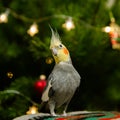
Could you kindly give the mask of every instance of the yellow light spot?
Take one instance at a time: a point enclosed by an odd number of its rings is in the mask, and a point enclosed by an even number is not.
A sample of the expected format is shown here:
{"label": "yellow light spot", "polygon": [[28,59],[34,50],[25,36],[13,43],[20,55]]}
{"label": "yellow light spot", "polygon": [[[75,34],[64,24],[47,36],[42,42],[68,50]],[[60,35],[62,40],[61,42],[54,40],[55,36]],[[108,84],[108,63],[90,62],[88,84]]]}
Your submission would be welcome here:
{"label": "yellow light spot", "polygon": [[67,29],[68,31],[75,28],[75,26],[72,20],[72,18],[67,19],[66,21],[62,26],[62,27]]}
{"label": "yellow light spot", "polygon": [[40,75],[40,80],[45,80],[46,78],[47,77],[43,74]]}
{"label": "yellow light spot", "polygon": [[36,23],[33,23],[30,27],[27,32],[29,35],[33,37],[33,36],[39,32],[38,27]]}
{"label": "yellow light spot", "polygon": [[11,72],[7,72],[7,77],[9,78],[13,78],[13,73]]}
{"label": "yellow light spot", "polygon": [[0,14],[0,23],[7,23],[8,22],[8,18],[9,10],[4,11],[6,12]]}
{"label": "yellow light spot", "polygon": [[28,114],[34,114],[38,113],[38,108],[37,107],[33,105],[34,106],[29,107],[29,110],[25,113]]}
{"label": "yellow light spot", "polygon": [[48,57],[47,59],[46,57],[46,62],[47,64],[51,64],[53,62],[53,58],[52,57]]}
{"label": "yellow light spot", "polygon": [[111,31],[111,27],[109,26],[107,26],[103,28],[103,31],[107,33],[109,33]]}

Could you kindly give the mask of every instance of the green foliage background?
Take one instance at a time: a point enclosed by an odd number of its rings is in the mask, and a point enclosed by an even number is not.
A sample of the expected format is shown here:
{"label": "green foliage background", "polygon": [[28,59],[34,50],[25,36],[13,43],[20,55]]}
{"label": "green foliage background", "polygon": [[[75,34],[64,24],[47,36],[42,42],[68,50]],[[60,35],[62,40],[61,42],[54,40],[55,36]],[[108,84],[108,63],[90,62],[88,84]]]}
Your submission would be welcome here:
{"label": "green foliage background", "polygon": [[[108,34],[101,31],[102,27],[109,25],[110,22],[109,11],[112,11],[118,25],[120,25],[120,17],[119,13],[120,9],[120,0],[115,0],[115,3],[109,10],[106,5],[107,0],[81,0],[77,1],[73,0],[63,0],[65,1],[58,0],[54,1],[50,0],[0,0],[0,13],[4,12],[8,7],[11,11],[8,17],[8,23],[1,23],[0,27],[0,88],[1,92],[8,89],[17,90],[27,96],[31,99],[39,103],[36,99],[36,94],[34,90],[34,84],[38,79],[40,74],[46,74],[47,77],[52,70],[54,63],[50,64],[46,64],[46,58],[52,57],[49,49],[49,45],[51,34],[51,32],[49,28],[49,24],[58,31],[64,44],[66,45],[70,52],[73,63],[75,67],[78,71],[82,78],[80,87],[75,96],[71,102],[70,106],[68,111],[77,110],[119,110],[120,92],[120,86],[119,88],[120,80],[120,76],[119,72],[120,68],[120,51],[112,49],[110,41]],[[10,120],[15,117],[25,114],[31,104],[25,99],[18,95],[10,94],[0,94],[0,118],[3,120]],[[75,24],[75,29],[68,31],[62,28],[62,25],[65,21],[65,19],[58,17],[50,17],[48,16],[63,15],[72,16]],[[33,19],[36,20],[40,19],[42,21],[37,23],[39,27],[39,33],[32,37],[31,37],[26,33],[32,23],[34,22]],[[11,79],[6,76],[6,73],[10,71],[15,76]],[[20,15],[15,17],[14,12]],[[42,19],[46,17],[46,20]]]}

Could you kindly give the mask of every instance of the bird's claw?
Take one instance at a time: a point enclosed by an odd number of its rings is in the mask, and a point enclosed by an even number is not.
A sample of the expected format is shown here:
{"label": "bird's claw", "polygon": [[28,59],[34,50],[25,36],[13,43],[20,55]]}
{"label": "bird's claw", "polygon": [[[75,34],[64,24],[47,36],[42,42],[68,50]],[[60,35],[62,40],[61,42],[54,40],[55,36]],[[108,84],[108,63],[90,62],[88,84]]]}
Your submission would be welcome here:
{"label": "bird's claw", "polygon": [[67,114],[64,110],[62,115],[64,116],[67,116]]}
{"label": "bird's claw", "polygon": [[53,113],[50,114],[53,116],[57,116],[57,114]]}

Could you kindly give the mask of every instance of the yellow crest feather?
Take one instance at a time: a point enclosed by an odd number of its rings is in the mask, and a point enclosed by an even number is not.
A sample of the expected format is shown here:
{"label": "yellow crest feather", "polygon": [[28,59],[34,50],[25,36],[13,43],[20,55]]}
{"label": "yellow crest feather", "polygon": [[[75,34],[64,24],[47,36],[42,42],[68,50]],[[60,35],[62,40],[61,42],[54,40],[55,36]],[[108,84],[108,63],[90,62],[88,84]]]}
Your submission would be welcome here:
{"label": "yellow crest feather", "polygon": [[50,27],[52,34],[51,39],[50,48],[52,48],[52,47],[60,44],[61,43],[62,43],[59,35],[57,31],[55,31]]}

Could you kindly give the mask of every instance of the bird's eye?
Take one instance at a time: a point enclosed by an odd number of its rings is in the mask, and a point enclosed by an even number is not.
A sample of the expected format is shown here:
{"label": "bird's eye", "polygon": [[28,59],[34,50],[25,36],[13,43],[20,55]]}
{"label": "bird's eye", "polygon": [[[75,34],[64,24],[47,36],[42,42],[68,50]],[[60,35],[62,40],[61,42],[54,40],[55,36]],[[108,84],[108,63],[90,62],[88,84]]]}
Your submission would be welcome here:
{"label": "bird's eye", "polygon": [[61,49],[63,47],[61,43],[59,46]]}

